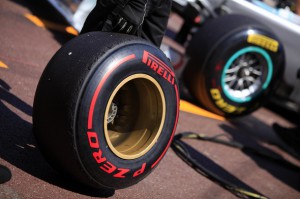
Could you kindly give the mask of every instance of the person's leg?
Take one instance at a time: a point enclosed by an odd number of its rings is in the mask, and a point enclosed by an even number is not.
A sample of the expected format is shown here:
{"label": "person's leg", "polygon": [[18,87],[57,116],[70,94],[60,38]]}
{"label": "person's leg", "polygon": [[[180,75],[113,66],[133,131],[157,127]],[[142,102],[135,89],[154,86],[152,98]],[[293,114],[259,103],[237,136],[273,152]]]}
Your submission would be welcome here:
{"label": "person's leg", "polygon": [[160,46],[167,27],[167,25],[171,9],[172,1],[173,0],[158,0],[156,1],[154,0],[149,9],[147,13],[142,26],[141,37],[151,42],[157,46],[159,47]]}
{"label": "person's leg", "polygon": [[[140,37],[140,34],[144,20],[145,17],[147,12],[147,8],[148,8],[152,7],[150,6],[154,0],[129,0],[124,3],[126,4],[122,6],[118,6],[109,17],[111,20],[112,28],[111,28],[113,32],[117,32],[135,35]],[[107,29],[105,30],[109,29],[109,25]]]}
{"label": "person's leg", "polygon": [[92,31],[108,31],[125,33],[134,35],[139,36],[151,42],[159,47],[160,45],[166,29],[171,8],[172,0],[103,0],[98,0],[96,5],[87,18],[87,19],[80,34]]}
{"label": "person's leg", "polygon": [[146,13],[146,8],[148,7],[148,3],[156,0],[115,0],[111,1],[107,0],[98,0],[96,5],[89,15],[86,20],[83,28],[81,34],[92,31],[106,31],[117,32],[135,35],[140,36],[140,32],[143,21]]}

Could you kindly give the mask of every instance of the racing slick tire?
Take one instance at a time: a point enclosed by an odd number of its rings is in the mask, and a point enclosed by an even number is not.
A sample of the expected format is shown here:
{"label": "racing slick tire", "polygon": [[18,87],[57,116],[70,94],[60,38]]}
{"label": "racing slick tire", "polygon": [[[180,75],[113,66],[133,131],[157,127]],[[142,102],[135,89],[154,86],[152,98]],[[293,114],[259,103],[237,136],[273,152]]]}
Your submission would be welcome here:
{"label": "racing slick tire", "polygon": [[35,95],[33,111],[33,130],[39,149],[51,165],[58,170],[84,184],[96,188],[118,189],[127,187],[137,183],[148,175],[157,165],[165,154],[171,143],[176,128],[179,111],[179,97],[177,84],[172,67],[169,61],[161,51],[153,45],[139,38],[128,35],[113,33],[94,32],[81,35],[66,43],[50,60],[41,77]]}
{"label": "racing slick tire", "polygon": [[284,66],[284,50],[282,45],[276,36],[263,25],[249,17],[238,15],[224,15],[206,22],[199,29],[191,39],[187,48],[186,53],[190,58],[183,74],[184,81],[193,97],[205,108],[210,111],[219,115],[229,118],[248,114],[261,107],[271,93],[275,88],[282,77]]}

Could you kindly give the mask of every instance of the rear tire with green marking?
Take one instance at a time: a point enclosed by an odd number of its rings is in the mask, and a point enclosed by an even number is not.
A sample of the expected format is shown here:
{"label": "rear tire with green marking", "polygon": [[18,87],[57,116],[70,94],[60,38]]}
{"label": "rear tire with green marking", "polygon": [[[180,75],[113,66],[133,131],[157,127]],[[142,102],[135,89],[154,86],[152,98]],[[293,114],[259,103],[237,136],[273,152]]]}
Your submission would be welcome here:
{"label": "rear tire with green marking", "polygon": [[237,15],[225,15],[207,22],[202,26],[192,38],[187,49],[187,54],[190,58],[183,74],[183,79],[192,95],[203,107],[212,112],[225,117],[235,117],[251,113],[262,106],[262,105],[275,89],[282,76],[284,68],[284,50],[282,45],[276,36],[269,30],[258,22],[249,17]]}

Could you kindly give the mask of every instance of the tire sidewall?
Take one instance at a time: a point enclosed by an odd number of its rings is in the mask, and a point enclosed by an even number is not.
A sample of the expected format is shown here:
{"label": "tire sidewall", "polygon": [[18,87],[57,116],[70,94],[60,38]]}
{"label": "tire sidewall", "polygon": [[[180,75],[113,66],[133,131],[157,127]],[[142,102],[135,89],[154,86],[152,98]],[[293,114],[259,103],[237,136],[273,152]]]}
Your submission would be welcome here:
{"label": "tire sidewall", "polygon": [[[117,48],[113,53],[100,61],[99,63],[95,63],[95,71],[88,77],[81,94],[76,113],[76,120],[75,141],[79,159],[87,175],[98,184],[110,188],[124,188],[129,186],[135,184],[149,174],[161,159],[165,153],[170,143],[176,128],[178,117],[178,93],[177,84],[174,75],[171,78],[167,79],[143,62],[144,51],[152,53],[166,65],[170,66],[169,62],[161,52],[153,46],[141,43],[134,44],[126,44],[126,46]],[[165,96],[166,106],[166,117],[162,132],[155,145],[144,155],[136,159],[128,160],[120,158],[114,154],[108,146],[105,137],[103,124],[106,107],[113,90],[127,77],[135,74],[145,74],[154,78],[160,85]],[[115,64],[120,60],[133,54],[136,57],[116,66]],[[92,115],[89,115],[93,98],[96,100]],[[89,132],[96,136],[92,138],[88,136]],[[92,117],[92,127],[88,124]],[[98,162],[95,158],[95,153],[99,157]]]}

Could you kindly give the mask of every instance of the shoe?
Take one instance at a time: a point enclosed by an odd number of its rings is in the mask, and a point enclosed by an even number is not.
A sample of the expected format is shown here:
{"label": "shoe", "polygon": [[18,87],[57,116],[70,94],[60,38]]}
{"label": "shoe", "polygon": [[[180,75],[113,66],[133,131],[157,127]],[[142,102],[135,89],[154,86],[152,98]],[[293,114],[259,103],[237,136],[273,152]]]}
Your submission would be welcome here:
{"label": "shoe", "polygon": [[293,154],[296,158],[300,159],[300,129],[299,127],[291,128],[287,128],[283,127],[276,123],[274,125],[273,123],[273,128],[278,137],[290,148],[289,153],[290,151],[292,156]]}

